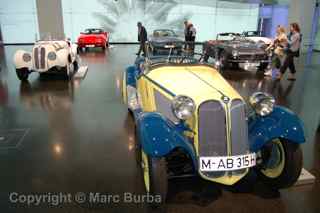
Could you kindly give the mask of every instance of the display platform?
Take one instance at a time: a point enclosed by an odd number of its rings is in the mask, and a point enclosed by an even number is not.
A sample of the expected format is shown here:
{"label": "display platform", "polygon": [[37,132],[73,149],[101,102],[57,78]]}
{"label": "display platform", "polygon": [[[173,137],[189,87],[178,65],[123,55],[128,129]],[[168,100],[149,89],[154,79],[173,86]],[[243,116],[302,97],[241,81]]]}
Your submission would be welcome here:
{"label": "display platform", "polygon": [[300,176],[295,185],[296,186],[307,185],[312,184],[314,183],[316,179],[314,175],[313,175],[304,168],[303,168],[301,172]]}
{"label": "display platform", "polygon": [[88,70],[88,66],[80,66],[78,70],[74,76],[73,78],[81,79],[82,77],[82,79],[85,78],[86,75]]}

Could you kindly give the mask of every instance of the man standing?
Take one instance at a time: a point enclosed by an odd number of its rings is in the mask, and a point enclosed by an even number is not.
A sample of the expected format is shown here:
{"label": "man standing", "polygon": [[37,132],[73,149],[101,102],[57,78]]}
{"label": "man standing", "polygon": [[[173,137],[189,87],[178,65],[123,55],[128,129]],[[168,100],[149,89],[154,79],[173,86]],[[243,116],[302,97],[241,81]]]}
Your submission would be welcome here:
{"label": "man standing", "polygon": [[196,29],[192,23],[188,26],[190,27],[189,31],[190,47],[191,51],[194,52],[195,45],[196,33]]}
{"label": "man standing", "polygon": [[188,36],[189,32],[188,34],[189,29],[188,26],[188,21],[186,21],[188,20],[184,21],[184,29],[185,43],[185,49],[187,49],[187,44],[189,43],[187,43],[189,40]]}
{"label": "man standing", "polygon": [[138,40],[140,44],[139,51],[135,54],[139,56],[141,52],[142,50],[143,52],[143,56],[145,56],[146,52],[145,47],[145,43],[147,40],[147,32],[145,28],[142,24],[143,23],[139,22],[137,23],[138,31]]}

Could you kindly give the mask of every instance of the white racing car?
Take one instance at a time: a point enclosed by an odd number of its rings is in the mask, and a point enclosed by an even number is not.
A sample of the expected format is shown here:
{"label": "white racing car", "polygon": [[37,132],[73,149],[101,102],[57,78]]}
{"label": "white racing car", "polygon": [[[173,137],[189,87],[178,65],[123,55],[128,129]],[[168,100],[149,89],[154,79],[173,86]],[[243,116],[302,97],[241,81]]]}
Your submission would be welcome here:
{"label": "white racing car", "polygon": [[64,75],[70,80],[78,68],[77,55],[77,45],[73,44],[67,40],[41,40],[36,42],[31,53],[23,50],[19,50],[15,53],[14,57],[14,61],[16,69],[17,77],[22,81],[27,80],[30,73],[33,72],[37,72],[41,74],[46,73],[56,73]]}

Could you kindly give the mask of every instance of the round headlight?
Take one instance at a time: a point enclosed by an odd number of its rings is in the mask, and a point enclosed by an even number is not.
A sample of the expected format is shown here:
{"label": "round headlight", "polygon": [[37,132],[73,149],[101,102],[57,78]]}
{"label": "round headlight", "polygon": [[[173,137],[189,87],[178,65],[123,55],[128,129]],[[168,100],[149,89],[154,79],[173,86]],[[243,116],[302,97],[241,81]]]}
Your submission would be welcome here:
{"label": "round headlight", "polygon": [[195,110],[195,104],[193,100],[189,97],[181,95],[175,97],[172,102],[172,108],[173,112],[178,119],[182,120],[186,120],[192,116]]}
{"label": "round headlight", "polygon": [[48,59],[54,61],[52,60],[56,60],[56,56],[57,57],[55,52],[51,51],[53,52],[49,52],[48,55]]}
{"label": "round headlight", "polygon": [[271,95],[261,92],[257,92],[252,95],[249,100],[250,104],[258,115],[262,116],[266,116],[273,112],[274,107],[275,103],[275,99]]}
{"label": "round headlight", "polygon": [[239,53],[237,50],[233,50],[232,53],[233,56],[236,57],[240,54]]}
{"label": "round headlight", "polygon": [[28,53],[24,53],[23,56],[23,60],[24,62],[28,62],[31,61],[31,55]]}

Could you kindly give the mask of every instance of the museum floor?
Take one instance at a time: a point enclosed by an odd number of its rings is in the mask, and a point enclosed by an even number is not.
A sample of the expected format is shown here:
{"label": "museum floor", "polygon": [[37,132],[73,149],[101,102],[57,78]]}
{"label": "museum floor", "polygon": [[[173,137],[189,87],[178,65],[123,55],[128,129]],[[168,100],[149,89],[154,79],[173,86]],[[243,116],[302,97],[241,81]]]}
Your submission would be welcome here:
{"label": "museum floor", "polygon": [[[26,193],[36,193],[59,192],[67,193],[88,192],[99,192],[107,194],[121,194],[128,192],[143,195],[143,184],[140,170],[135,161],[134,149],[134,127],[133,122],[121,100],[120,90],[122,73],[126,66],[134,61],[137,45],[117,45],[105,53],[98,51],[81,54],[82,64],[88,65],[89,69],[85,78],[72,81],[39,79],[38,74],[31,74],[29,84],[21,84],[16,76],[12,61],[13,53],[20,48],[31,49],[31,46],[6,46],[0,53],[1,70],[0,75],[0,213],[22,212],[151,212],[144,204],[132,204],[116,203],[105,206],[95,205],[66,204],[58,207],[42,210],[46,206],[27,208],[27,206],[10,204],[8,196],[11,192]],[[169,197],[166,212],[211,212],[244,213],[249,212],[320,213],[320,109],[320,71],[319,53],[314,53],[313,56],[304,56],[299,60],[297,82],[290,82],[285,79],[278,83],[252,72],[236,71],[225,72],[225,77],[245,97],[258,90],[269,92],[275,96],[279,104],[289,107],[299,115],[305,124],[307,143],[303,145],[304,167],[318,178],[315,184],[280,191],[282,196],[278,197],[264,188],[260,189],[253,184],[244,184],[236,190],[225,188],[221,189],[215,185],[194,178],[184,179],[179,182],[175,180],[170,181]]]}

